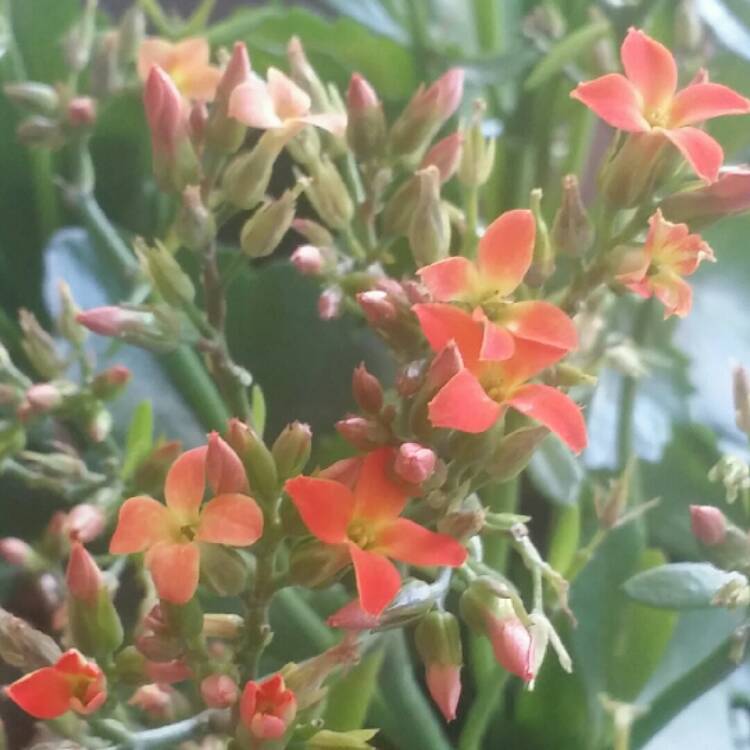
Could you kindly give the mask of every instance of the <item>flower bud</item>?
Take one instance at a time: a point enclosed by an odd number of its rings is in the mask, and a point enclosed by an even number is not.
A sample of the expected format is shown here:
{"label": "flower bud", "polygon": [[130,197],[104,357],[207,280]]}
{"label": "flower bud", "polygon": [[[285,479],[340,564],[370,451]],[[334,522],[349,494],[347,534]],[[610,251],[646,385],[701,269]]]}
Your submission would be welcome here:
{"label": "flower bud", "polygon": [[394,471],[402,480],[415,485],[420,485],[431,477],[435,472],[437,457],[434,451],[417,443],[402,443],[399,448],[394,465]]}
{"label": "flower bud", "polygon": [[372,158],[382,156],[386,141],[386,123],[382,105],[374,90],[366,79],[358,73],[354,73],[351,78],[347,93],[347,127],[346,134],[348,143],[358,160],[364,162]]}
{"label": "flower bud", "polygon": [[296,199],[302,186],[285,191],[281,197],[267,202],[260,206],[245,224],[241,233],[240,241],[243,252],[250,258],[259,258],[268,256],[275,250],[290,227],[296,210]]}
{"label": "flower bud", "polygon": [[189,276],[184,272],[175,258],[160,241],[152,248],[147,246],[145,242],[137,239],[135,248],[144,272],[148,277],[156,290],[168,304],[177,307],[181,307],[192,302],[195,296],[195,289]]}
{"label": "flower bud", "polygon": [[357,294],[357,300],[368,322],[376,328],[395,321],[398,316],[398,311],[386,292],[382,290],[371,290]]}
{"label": "flower bud", "polygon": [[5,94],[12,103],[31,114],[54,116],[58,113],[60,102],[59,94],[53,87],[46,84],[30,81],[25,81],[19,83],[7,84],[2,88]]}
{"label": "flower bud", "polygon": [[572,257],[580,257],[585,255],[590,247],[593,240],[593,229],[587,212],[581,198],[577,177],[573,175],[566,175],[563,179],[563,190],[561,204],[554,219],[551,236],[552,242],[557,251]]}
{"label": "flower bud", "polygon": [[458,171],[458,178],[462,185],[475,188],[480,187],[488,180],[494,166],[496,145],[495,138],[485,138],[482,127],[482,118],[486,109],[486,105],[483,101],[479,100],[475,102],[471,121],[464,131],[464,139],[462,155]]}
{"label": "flower bud", "polygon": [[296,476],[302,472],[310,457],[312,438],[312,432],[309,425],[301,422],[295,421],[284,428],[275,441],[271,450],[277,469],[277,475],[280,481]]}
{"label": "flower bud", "polygon": [[301,40],[296,36],[292,36],[287,46],[287,54],[292,80],[300,86],[310,97],[312,104],[313,111],[325,112],[330,110],[331,104],[326,88],[307,58]]}
{"label": "flower bud", "polygon": [[312,181],[307,184],[305,188],[306,195],[321,219],[330,227],[334,229],[342,229],[350,223],[354,212],[354,205],[344,182],[338,170],[328,156],[323,156],[317,163],[311,166]]}
{"label": "flower bud", "polygon": [[22,145],[44,148],[56,149],[64,143],[64,137],[58,122],[42,116],[30,116],[21,121],[16,130],[16,137]]}
{"label": "flower bud", "polygon": [[132,378],[132,373],[128,368],[122,365],[115,365],[108,368],[95,376],[91,384],[92,391],[97,398],[106,401],[112,400],[121,394]]}
{"label": "flower bud", "polygon": [[359,449],[365,451],[372,450],[385,444],[389,438],[388,430],[378,422],[372,421],[360,416],[352,415],[336,422],[336,429],[343,438]]}
{"label": "flower bud", "polygon": [[449,513],[439,520],[438,525],[438,531],[465,542],[475,535],[479,533],[485,526],[486,515],[484,510],[480,507],[457,510]]}
{"label": "flower bud", "polygon": [[66,115],[68,124],[72,127],[78,129],[89,128],[93,126],[96,120],[97,112],[97,108],[96,101],[90,97],[79,96],[73,98],[68,102]]}
{"label": "flower bud", "polygon": [[161,662],[151,662],[147,661],[145,665],[145,671],[148,678],[159,684],[170,684],[184,681],[192,678],[193,674],[189,666],[181,659],[175,659],[171,661]]}
{"label": "flower bud", "polygon": [[241,153],[233,159],[225,171],[222,182],[222,189],[228,201],[237,208],[252,209],[263,200],[271,178],[273,167],[285,144],[285,136],[273,130],[266,130],[252,149]]}
{"label": "flower bud", "polygon": [[65,517],[62,530],[67,534],[71,541],[76,541],[87,543],[98,537],[104,530],[106,523],[106,517],[104,511],[99,507],[90,503],[80,503],[72,508]]}
{"label": "flower bud", "polygon": [[24,540],[13,537],[0,538],[0,558],[10,565],[20,567],[26,567],[34,558],[35,554],[33,550]]}
{"label": "flower bud", "polygon": [[424,616],[415,629],[415,642],[417,650],[425,666],[427,687],[434,701],[439,708],[446,721],[450,722],[456,718],[456,710],[461,691],[460,672],[463,661],[461,641],[458,620],[449,612],[435,610]]}
{"label": "flower bud", "polygon": [[425,371],[423,361],[414,361],[406,364],[397,372],[395,382],[395,387],[398,394],[403,397],[408,398],[413,396],[418,392],[424,381]]}
{"label": "flower bud", "polygon": [[727,520],[721,510],[712,506],[690,505],[690,516],[692,533],[701,543],[707,546],[714,546],[722,543],[726,537],[727,531]]}
{"label": "flower bud", "polygon": [[248,575],[250,565],[243,555],[233,548],[217,544],[206,545],[201,554],[201,577],[214,593],[220,596],[237,596],[247,587]]}
{"label": "flower bud", "polygon": [[420,267],[431,264],[448,256],[451,232],[449,219],[440,198],[440,174],[436,166],[432,166],[417,173],[420,183],[420,193],[409,227],[409,242],[416,265]]}
{"label": "flower bud", "polygon": [[19,417],[22,413],[25,418],[31,414],[43,414],[48,413],[58,408],[63,402],[63,395],[57,386],[51,383],[41,383],[30,386],[27,390],[24,397],[24,402],[19,409]]}
{"label": "flower bud", "polygon": [[299,273],[306,276],[316,276],[320,275],[324,264],[324,258],[319,248],[309,244],[297,247],[290,257],[291,262]]}
{"label": "flower bud", "polygon": [[441,183],[448,182],[456,172],[461,161],[464,137],[462,133],[456,132],[444,138],[431,147],[424,157],[420,165],[420,170],[433,166],[438,169]]}
{"label": "flower bud", "polygon": [[62,336],[75,346],[79,347],[83,345],[89,333],[77,322],[76,317],[81,311],[77,305],[72,295],[70,288],[66,282],[61,280],[58,284],[58,289],[60,301],[60,313],[56,321],[57,327]]}
{"label": "flower bud", "polygon": [[380,413],[383,405],[383,389],[378,379],[368,371],[363,361],[353,370],[352,387],[354,398],[357,404],[365,413],[375,415]]}
{"label": "flower bud", "polygon": [[541,287],[555,271],[555,254],[552,245],[548,228],[541,209],[542,190],[537,188],[530,192],[530,208],[535,219],[536,226],[535,241],[532,263],[524,279],[527,284],[534,287]]}
{"label": "flower bud", "polygon": [[429,368],[425,382],[425,386],[430,394],[441,388],[455,375],[463,368],[463,362],[460,352],[454,342],[450,342],[444,349],[435,356]]}
{"label": "flower bud", "polygon": [[325,544],[316,539],[306,539],[295,546],[290,555],[289,570],[290,580],[296,585],[314,589],[326,587],[348,566],[350,559],[345,549],[338,545]]}
{"label": "flower bud", "polygon": [[226,640],[235,640],[244,634],[244,619],[238,615],[226,613],[210,613],[204,615],[203,633],[206,638],[218,638]]}
{"label": "flower bud", "polygon": [[40,325],[33,313],[23,308],[19,312],[19,323],[23,337],[21,343],[21,347],[34,368],[44,377],[51,380],[60,375],[65,370],[65,364],[57,350],[53,339]]}
{"label": "flower bud", "polygon": [[273,502],[278,495],[280,484],[274,459],[272,454],[261,439],[252,428],[237,419],[231,419],[229,425],[227,440],[244,464],[252,490],[259,500],[266,502]]}
{"label": "flower bud", "polygon": [[329,287],[322,292],[319,297],[317,306],[319,318],[324,321],[328,321],[340,317],[341,313],[341,307],[343,299],[343,294],[340,288],[336,287]]}
{"label": "flower bud", "polygon": [[286,688],[283,677],[279,674],[275,674],[260,682],[249,681],[245,686],[241,697],[239,714],[242,727],[256,740],[277,740],[283,737],[294,720],[297,709],[297,701],[294,693]]}
{"label": "flower bud", "polygon": [[175,708],[174,703],[177,692],[167,684],[155,683],[150,683],[138,687],[131,697],[127,701],[128,705],[133,706],[147,714],[153,720],[162,722],[175,720]]}
{"label": "flower bud", "polygon": [[213,214],[203,203],[199,186],[189,186],[183,191],[181,206],[176,221],[176,232],[181,243],[194,252],[201,252],[209,246],[216,236],[216,227]]}
{"label": "flower bud", "polygon": [[322,225],[312,220],[303,218],[295,218],[292,223],[292,228],[306,239],[310,244],[319,248],[330,248],[334,246],[334,239],[328,230]]}
{"label": "flower bud", "polygon": [[420,197],[421,187],[421,180],[415,175],[406,180],[393,194],[386,203],[382,215],[383,230],[387,234],[396,236],[405,235],[409,232],[410,223]]}
{"label": "flower bud", "polygon": [[217,709],[222,709],[231,707],[236,703],[239,696],[239,690],[237,684],[230,676],[223,674],[212,674],[203,679],[200,686],[201,695],[207,707]]}
{"label": "flower bud", "polygon": [[206,143],[218,153],[226,155],[234,153],[242,146],[247,129],[245,125],[235,118],[229,116],[229,103],[231,95],[235,88],[249,80],[251,75],[251,68],[246,46],[241,42],[236,42],[233,48],[231,56],[218,83],[209,121],[207,126],[206,137]]}
{"label": "flower bud", "polygon": [[94,560],[80,542],[76,542],[72,545],[66,573],[66,581],[69,593],[75,599],[89,603],[93,602],[104,585],[102,574]]}
{"label": "flower bud", "polygon": [[421,153],[439,129],[454,113],[460,104],[463,93],[464,72],[460,69],[454,67],[427,88],[420,87],[396,121],[390,131],[389,142],[392,152],[397,155],[406,157]]}

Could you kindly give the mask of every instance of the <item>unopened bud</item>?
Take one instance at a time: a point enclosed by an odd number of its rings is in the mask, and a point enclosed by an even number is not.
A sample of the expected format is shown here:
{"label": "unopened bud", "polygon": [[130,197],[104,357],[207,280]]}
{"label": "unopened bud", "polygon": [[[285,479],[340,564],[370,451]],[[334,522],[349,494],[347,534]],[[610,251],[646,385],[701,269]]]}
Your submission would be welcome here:
{"label": "unopened bud", "polygon": [[46,413],[52,411],[61,405],[63,401],[63,395],[57,386],[51,383],[39,383],[31,386],[25,393],[25,401],[28,406],[30,411],[34,413]]}
{"label": "unopened bud", "polygon": [[81,325],[98,334],[118,338],[138,346],[156,351],[167,352],[176,348],[183,339],[181,322],[177,313],[167,306],[153,306],[129,307],[108,306],[87,310],[79,314],[76,319]]}
{"label": "unopened bud", "polygon": [[460,353],[454,342],[450,342],[447,346],[438,353],[433,360],[429,368],[425,382],[426,387],[430,393],[437,391],[444,385],[463,368],[463,361]]}
{"label": "unopened bud", "polygon": [[6,84],[3,88],[4,93],[13,103],[31,114],[46,115],[53,116],[57,114],[60,103],[60,98],[57,92],[53,87],[46,84],[30,81],[25,81],[20,83]]}
{"label": "unopened bud", "polygon": [[72,545],[66,572],[66,583],[70,594],[73,598],[89,603],[93,602],[104,585],[102,574],[94,560],[79,541]]}
{"label": "unopened bud", "polygon": [[225,171],[222,183],[223,192],[230,203],[241,209],[252,209],[263,200],[270,181],[274,164],[286,143],[283,135],[272,130],[267,130],[250,151],[243,152],[234,158]]}
{"label": "unopened bud", "polygon": [[132,378],[132,373],[128,368],[122,365],[115,365],[97,374],[92,381],[92,391],[96,397],[106,401],[114,399],[121,394]]}
{"label": "unopened bud", "polygon": [[13,537],[5,537],[0,539],[0,556],[4,561],[13,566],[22,567],[26,567],[34,557],[34,550],[24,540]]}
{"label": "unopened bud", "polygon": [[222,674],[212,674],[202,680],[200,687],[202,697],[207,707],[217,709],[223,709],[228,708],[235,704],[239,696],[239,692],[237,684],[230,676]]}
{"label": "unopened bud", "polygon": [[96,101],[90,97],[80,96],[72,98],[67,106],[67,122],[74,128],[89,128],[93,126],[96,120],[97,112]]}
{"label": "unopened bud", "polygon": [[53,339],[41,326],[32,312],[22,308],[19,312],[19,323],[23,336],[21,345],[33,367],[44,377],[51,380],[60,375],[65,368],[65,364],[57,350]]}
{"label": "unopened bud", "polygon": [[383,389],[378,379],[368,371],[364,363],[360,363],[353,372],[352,383],[352,387],[354,398],[357,404],[365,413],[375,415],[380,413],[383,405]]}
{"label": "unopened bud", "polygon": [[349,558],[345,550],[337,545],[324,544],[316,539],[306,539],[295,546],[290,555],[289,570],[290,579],[297,585],[307,588],[320,588],[328,586],[347,567]]}
{"label": "unopened bud", "polygon": [[434,451],[417,443],[403,443],[399,448],[394,465],[394,471],[400,478],[409,483],[419,485],[428,480],[435,472],[437,457]]}
{"label": "unopened bud", "polygon": [[399,315],[396,307],[389,297],[388,293],[382,290],[370,290],[357,295],[357,300],[368,322],[375,327],[379,327],[395,321]]}
{"label": "unopened bud", "polygon": [[556,251],[572,257],[579,257],[584,256],[590,247],[593,240],[593,229],[587,212],[583,204],[579,188],[578,180],[575,175],[568,175],[563,178],[563,189],[561,203],[554,220],[551,234],[551,238]]}
{"label": "unopened bud", "polygon": [[322,220],[330,227],[336,229],[342,229],[350,223],[354,212],[354,206],[348,190],[338,170],[328,156],[324,156],[310,168],[312,180],[305,188],[306,195]]}
{"label": "unopened bud", "polygon": [[70,342],[76,346],[82,346],[86,339],[87,335],[87,331],[76,321],[76,316],[81,312],[74,299],[72,293],[68,284],[61,280],[58,284],[61,310],[56,322],[59,332]]}
{"label": "unopened bud", "polygon": [[449,219],[440,197],[440,174],[436,166],[432,166],[417,173],[420,183],[420,194],[410,223],[408,236],[413,257],[418,267],[425,266],[447,257],[450,245],[451,232]]}
{"label": "unopened bud", "polygon": [[312,438],[312,432],[309,425],[301,422],[295,421],[284,428],[277,438],[272,447],[272,454],[276,464],[278,477],[281,482],[302,472],[310,457]]}
{"label": "unopened bud", "polygon": [[297,36],[293,36],[290,40],[287,47],[287,56],[289,63],[292,80],[310,95],[313,111],[326,112],[331,108],[331,103],[325,86],[310,63],[305,53],[301,40]]}
{"label": "unopened bud", "polygon": [[393,194],[386,203],[382,215],[382,225],[386,234],[397,236],[407,234],[420,196],[421,181],[416,175],[407,179]]}
{"label": "unopened bud", "polygon": [[351,78],[347,94],[347,140],[356,157],[361,161],[366,161],[371,158],[380,156],[385,148],[386,136],[386,123],[381,102],[371,85],[359,73],[354,73]]}
{"label": "unopened bud", "polygon": [[71,540],[87,543],[98,537],[104,530],[106,523],[105,512],[99,507],[90,503],[80,503],[72,508],[64,519],[63,528]]}
{"label": "unopened bud", "polygon": [[726,537],[727,531],[727,520],[721,510],[713,506],[690,505],[690,516],[692,533],[701,543],[707,546],[712,546],[721,544]]}
{"label": "unopened bud", "polygon": [[280,198],[265,203],[258,208],[242,229],[240,241],[243,252],[250,258],[259,258],[268,256],[275,250],[290,227],[296,210],[296,199],[302,187],[300,184],[297,188],[287,190]]}
{"label": "unopened bud", "polygon": [[336,429],[343,438],[361,450],[367,451],[372,450],[386,443],[389,437],[388,431],[382,424],[361,417],[352,415],[336,422]]}
{"label": "unopened bud", "polygon": [[456,132],[442,139],[429,149],[421,162],[420,169],[425,169],[431,165],[438,169],[441,183],[448,182],[456,172],[461,161],[464,137],[462,133]]}
{"label": "unopened bud", "polygon": [[207,545],[201,556],[201,576],[210,589],[219,596],[236,596],[246,589],[251,566],[243,555],[233,548],[217,544]]}
{"label": "unopened bud", "polygon": [[189,276],[184,272],[172,253],[161,243],[157,241],[155,247],[149,247],[145,242],[138,240],[135,247],[144,272],[148,276],[157,292],[161,295],[168,304],[177,307],[181,307],[192,302],[195,296],[195,289]]}
{"label": "unopened bud", "polygon": [[458,170],[458,180],[466,187],[480,187],[488,180],[494,165],[496,144],[494,138],[485,138],[482,126],[482,119],[487,106],[483,101],[479,100],[474,103],[474,108],[471,121],[464,131],[464,140],[461,160]]}
{"label": "unopened bud", "polygon": [[532,190],[530,194],[530,208],[534,217],[536,226],[535,241],[532,263],[524,280],[529,285],[535,287],[541,287],[555,270],[555,254],[552,245],[548,228],[541,209],[542,190],[538,188]]}
{"label": "unopened bud", "polygon": [[420,361],[413,361],[403,366],[397,373],[395,381],[395,387],[398,394],[403,397],[408,398],[415,395],[423,384],[425,375],[424,362]]}
{"label": "unopened bud", "polygon": [[292,223],[292,228],[306,239],[310,244],[319,248],[331,248],[334,244],[334,240],[330,232],[322,225],[312,220],[303,218],[295,218]]}
{"label": "unopened bud", "polygon": [[455,112],[460,104],[463,93],[464,72],[460,69],[454,67],[427,88],[423,86],[417,91],[396,121],[390,131],[389,141],[392,152],[400,156],[411,156],[415,154],[421,154],[438,130]]}
{"label": "unopened bud", "polygon": [[299,273],[306,276],[319,276],[324,266],[324,260],[322,252],[317,246],[307,244],[299,246],[290,257],[291,262]]}
{"label": "unopened bud", "polygon": [[152,720],[162,722],[174,720],[176,713],[174,704],[179,694],[168,684],[155,682],[139,686],[128,700],[128,705],[136,708],[148,715]]}
{"label": "unopened bud", "polygon": [[341,313],[341,307],[343,300],[343,294],[340,288],[336,287],[329,287],[320,294],[317,307],[319,318],[324,321],[329,321],[340,317]]}
{"label": "unopened bud", "polygon": [[229,102],[231,95],[235,88],[249,80],[251,75],[250,62],[245,44],[241,42],[236,42],[230,58],[218,83],[209,121],[207,128],[206,141],[209,146],[222,154],[231,154],[237,151],[243,143],[247,129],[245,125],[235,118],[229,116]]}
{"label": "unopened bud", "polygon": [[263,441],[252,428],[237,419],[230,420],[227,441],[242,461],[245,467],[251,488],[258,499],[267,502],[273,502],[278,495],[280,484],[274,459],[272,454]]}
{"label": "unopened bud", "polygon": [[201,197],[200,187],[190,186],[183,191],[181,207],[176,220],[176,230],[179,240],[188,248],[196,252],[201,252],[209,246],[216,236],[216,227],[213,214],[204,204]]}

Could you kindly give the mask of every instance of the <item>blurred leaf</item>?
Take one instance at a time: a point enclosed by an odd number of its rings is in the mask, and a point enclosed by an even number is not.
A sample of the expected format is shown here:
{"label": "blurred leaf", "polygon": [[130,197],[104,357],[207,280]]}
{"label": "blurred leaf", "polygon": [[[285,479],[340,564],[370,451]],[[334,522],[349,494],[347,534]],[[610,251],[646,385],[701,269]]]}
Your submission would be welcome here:
{"label": "blurred leaf", "polygon": [[585,472],[580,462],[560,440],[555,435],[549,435],[541,444],[532,458],[528,466],[528,474],[537,489],[550,501],[564,505],[570,505],[576,503],[585,477]]}
{"label": "blurred leaf", "polygon": [[378,675],[383,662],[384,654],[383,648],[377,648],[366,654],[359,663],[332,685],[329,691],[324,716],[325,727],[333,730],[344,731],[359,729],[364,725],[369,705],[378,684]]}
{"label": "blurred leaf", "polygon": [[646,570],[630,578],[625,584],[624,589],[632,599],[654,607],[668,609],[686,609],[711,607],[713,597],[721,587],[733,581],[741,580],[740,575],[721,570],[708,563],[681,562],[663,565]]}
{"label": "blurred leaf", "polygon": [[129,477],[151,450],[153,445],[153,412],[150,400],[144,400],[136,407],[128,430],[123,458],[122,475],[125,478]]}
{"label": "blurred leaf", "polygon": [[324,0],[322,2],[338,15],[346,16],[373,32],[389,38],[401,44],[407,44],[409,40],[408,35],[404,29],[393,17],[379,0],[359,0],[353,4],[350,0]]}
{"label": "blurred leaf", "polygon": [[743,3],[729,3],[718,0],[697,0],[696,5],[699,13],[704,21],[724,44],[735,54],[750,60],[750,32],[747,26],[735,13],[735,9],[747,12],[747,7],[743,8]]}
{"label": "blurred leaf", "polygon": [[556,508],[554,524],[547,555],[547,559],[552,568],[558,571],[564,576],[573,562],[580,543],[581,523],[581,513],[579,504]]}

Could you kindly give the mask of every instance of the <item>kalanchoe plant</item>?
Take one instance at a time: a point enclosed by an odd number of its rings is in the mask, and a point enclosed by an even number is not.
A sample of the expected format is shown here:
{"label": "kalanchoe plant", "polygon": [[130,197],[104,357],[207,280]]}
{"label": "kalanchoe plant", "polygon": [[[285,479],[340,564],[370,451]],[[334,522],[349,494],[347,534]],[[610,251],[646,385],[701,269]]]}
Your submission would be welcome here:
{"label": "kalanchoe plant", "polygon": [[[485,216],[504,136],[489,136],[482,99],[455,125],[470,74],[455,65],[417,89],[399,111],[355,70],[344,93],[321,77],[296,36],[287,44],[288,70],[259,70],[243,42],[211,49],[212,33],[198,34],[212,3],[181,25],[150,0],[141,4],[165,37],[143,37],[144,18],[132,8],[116,30],[95,30],[96,2],[88,2],[67,40],[66,69],[54,87],[24,79],[5,91],[26,114],[18,130],[23,142],[63,152],[62,192],[130,287],[121,297],[82,311],[63,283],[54,336],[27,310],[19,310],[20,347],[0,350],[0,472],[26,487],[54,493],[62,505],[37,539],[0,538],[0,556],[44,589],[56,642],[10,615],[0,617],[0,656],[20,671],[4,693],[56,738],[92,747],[170,747],[207,737],[232,750],[379,747],[380,722],[387,747],[449,747],[416,682],[403,681],[411,667],[401,632],[412,634],[427,693],[464,750],[479,748],[507,678],[521,703],[536,685],[578,668],[567,647],[578,615],[568,593],[612,534],[641,522],[656,502],[640,502],[629,415],[620,430],[620,464],[607,485],[592,486],[594,532],[584,541],[576,514],[575,540],[550,544],[550,562],[540,551],[539,526],[519,509],[519,475],[552,444],[571,462],[588,447],[586,411],[601,363],[616,361],[632,376],[643,365],[624,342],[609,337],[606,305],[614,299],[656,298],[667,317],[689,315],[693,293],[687,279],[715,254],[698,231],[710,221],[748,210],[748,170],[723,168],[723,148],[701,126],[712,117],[750,113],[750,100],[700,72],[681,90],[673,53],[639,28],[626,31],[621,50],[623,70],[570,86],[570,94],[614,129],[607,154],[591,150],[600,188],[593,200],[580,186],[586,175],[566,174],[546,206],[541,188]],[[391,368],[356,367],[352,375],[353,410],[336,422],[337,441],[296,420],[268,440],[264,392],[230,347],[226,321],[233,283],[281,247],[291,230],[304,240],[290,254],[289,264],[319,288],[318,316],[325,321],[348,315],[373,334]],[[137,90],[150,137],[151,161],[162,218],[153,236],[123,238],[96,202],[90,145],[98,110],[126,90]],[[747,606],[750,602],[748,534],[716,507],[694,504],[684,513],[707,562],[649,567],[624,585],[629,596],[655,606]],[[89,333],[126,345],[178,358],[191,407],[211,412],[213,430],[190,448],[156,424],[145,401],[123,431],[110,408],[132,379],[126,366],[98,364]],[[587,710],[612,713],[613,728],[593,730],[586,746],[629,748],[632,726],[651,714],[628,693],[593,701]],[[711,475],[750,508],[750,478],[744,461],[726,456]],[[750,435],[750,387],[742,369],[734,376],[737,425]],[[376,673],[398,689],[373,690]],[[300,658],[289,633],[312,647]],[[405,745],[398,732],[414,719]]]}

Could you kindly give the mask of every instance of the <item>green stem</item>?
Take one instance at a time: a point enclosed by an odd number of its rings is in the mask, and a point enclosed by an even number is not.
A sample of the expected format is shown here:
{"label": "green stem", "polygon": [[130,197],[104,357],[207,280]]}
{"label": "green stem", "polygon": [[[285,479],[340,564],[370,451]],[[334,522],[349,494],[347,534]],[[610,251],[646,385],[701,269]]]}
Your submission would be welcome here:
{"label": "green stem", "polygon": [[221,712],[214,710],[208,710],[188,719],[164,726],[135,733],[131,733],[124,727],[117,722],[104,719],[92,719],[89,723],[98,735],[119,743],[110,750],[154,750],[158,748],[172,748],[185,741],[198,738],[210,730],[212,722],[221,716]]}
{"label": "green stem", "polygon": [[483,746],[482,742],[492,718],[495,714],[506,683],[508,678],[508,672],[498,669],[487,682],[478,693],[468,712],[458,743],[458,750],[480,750]]}
{"label": "green stem", "polygon": [[427,59],[428,51],[428,42],[426,31],[427,19],[426,15],[427,5],[423,0],[407,0],[407,11],[413,58],[417,67],[417,71],[420,79],[424,81],[430,78]]}
{"label": "green stem", "polygon": [[466,223],[462,249],[462,256],[469,258],[473,258],[476,252],[477,240],[477,231],[479,216],[479,191],[478,186],[467,186],[464,192],[464,205],[465,219]]}

